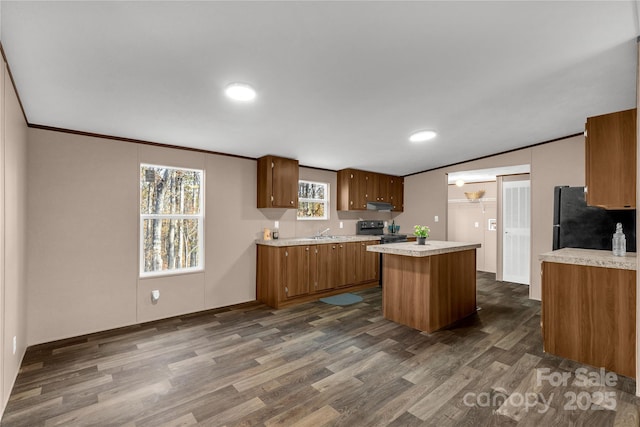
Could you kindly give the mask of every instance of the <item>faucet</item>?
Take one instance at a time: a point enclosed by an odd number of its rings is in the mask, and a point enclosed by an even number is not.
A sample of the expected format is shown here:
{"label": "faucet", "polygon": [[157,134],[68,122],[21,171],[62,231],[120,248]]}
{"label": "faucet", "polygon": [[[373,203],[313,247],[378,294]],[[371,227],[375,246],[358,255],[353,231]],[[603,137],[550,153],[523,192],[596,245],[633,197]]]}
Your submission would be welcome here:
{"label": "faucet", "polygon": [[326,228],[325,230],[317,232],[316,236],[319,237],[320,237],[326,234],[330,229],[331,228]]}

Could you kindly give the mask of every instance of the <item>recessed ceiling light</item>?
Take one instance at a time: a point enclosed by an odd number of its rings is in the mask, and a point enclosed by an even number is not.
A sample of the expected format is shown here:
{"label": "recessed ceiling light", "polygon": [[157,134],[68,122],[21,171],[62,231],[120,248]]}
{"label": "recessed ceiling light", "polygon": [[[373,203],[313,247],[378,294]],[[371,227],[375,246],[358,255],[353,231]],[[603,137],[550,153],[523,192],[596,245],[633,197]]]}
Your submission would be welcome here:
{"label": "recessed ceiling light", "polygon": [[410,141],[415,143],[428,141],[436,137],[437,133],[435,131],[429,130],[425,130],[423,131],[419,131],[412,134],[409,138]]}
{"label": "recessed ceiling light", "polygon": [[459,179],[455,181],[455,185],[459,187],[460,187],[464,186],[465,182],[463,181],[465,180]]}
{"label": "recessed ceiling light", "polygon": [[234,100],[243,102],[252,101],[256,96],[256,92],[250,85],[243,83],[231,83],[225,88],[225,92],[226,96]]}

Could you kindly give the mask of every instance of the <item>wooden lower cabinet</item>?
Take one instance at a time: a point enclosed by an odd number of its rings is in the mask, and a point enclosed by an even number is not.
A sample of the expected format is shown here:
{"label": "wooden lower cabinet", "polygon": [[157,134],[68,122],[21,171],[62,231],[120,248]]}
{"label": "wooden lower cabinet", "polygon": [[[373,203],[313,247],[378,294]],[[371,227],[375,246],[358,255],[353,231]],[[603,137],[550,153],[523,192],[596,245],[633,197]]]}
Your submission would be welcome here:
{"label": "wooden lower cabinet", "polygon": [[283,291],[286,298],[293,298],[309,294],[313,284],[316,280],[317,274],[317,258],[316,245],[312,246],[294,246],[284,248],[284,254],[280,255],[284,257],[283,265],[284,272],[283,283],[284,287]]}
{"label": "wooden lower cabinet", "polygon": [[379,254],[365,251],[367,246],[379,242],[352,242],[297,246],[278,247],[257,245],[257,273],[256,282],[257,300],[275,308],[312,300],[331,295],[375,286],[379,285]]}
{"label": "wooden lower cabinet", "polygon": [[546,352],[597,367],[601,367],[625,376],[636,378],[636,271],[548,262],[542,262],[542,328],[544,348]]}
{"label": "wooden lower cabinet", "polygon": [[380,265],[380,254],[373,252],[369,252],[365,249],[371,245],[378,244],[378,242],[359,242],[358,255],[358,262],[357,264],[358,268],[356,278],[356,282],[365,282],[373,280],[377,281],[379,279]]}
{"label": "wooden lower cabinet", "polygon": [[314,284],[313,292],[321,292],[333,289],[336,287],[339,280],[336,267],[335,267],[339,260],[338,253],[338,245],[333,244],[316,245],[317,257],[317,279]]}

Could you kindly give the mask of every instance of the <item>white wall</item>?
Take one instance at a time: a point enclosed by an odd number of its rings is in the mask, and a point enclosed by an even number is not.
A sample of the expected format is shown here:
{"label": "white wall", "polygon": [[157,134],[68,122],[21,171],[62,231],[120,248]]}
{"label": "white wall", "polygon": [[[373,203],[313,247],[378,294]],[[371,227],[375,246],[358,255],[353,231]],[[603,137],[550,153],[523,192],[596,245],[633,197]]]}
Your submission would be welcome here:
{"label": "white wall", "polygon": [[[0,181],[0,234],[2,242],[0,252],[1,269],[0,278],[0,317],[2,321],[0,328],[2,348],[0,349],[1,375],[2,386],[0,390],[0,416],[4,409],[16,378],[27,346],[26,331],[27,320],[26,314],[26,194],[27,127],[18,99],[11,82],[4,62],[0,77],[1,86],[0,107],[1,126],[0,137],[0,163],[2,170]],[[13,351],[13,337],[16,337],[16,352]]]}
{"label": "white wall", "polygon": [[[397,218],[404,223],[429,225],[432,231],[431,235],[434,240],[445,240],[447,236],[447,174],[452,172],[518,165],[529,164],[531,172],[532,221],[531,228],[532,237],[530,298],[539,300],[541,296],[540,285],[540,265],[538,254],[552,250],[553,187],[559,185],[584,186],[584,136],[577,136],[558,141],[477,160],[414,175],[405,178],[405,212]],[[439,218],[439,222],[433,221],[436,214]]]}

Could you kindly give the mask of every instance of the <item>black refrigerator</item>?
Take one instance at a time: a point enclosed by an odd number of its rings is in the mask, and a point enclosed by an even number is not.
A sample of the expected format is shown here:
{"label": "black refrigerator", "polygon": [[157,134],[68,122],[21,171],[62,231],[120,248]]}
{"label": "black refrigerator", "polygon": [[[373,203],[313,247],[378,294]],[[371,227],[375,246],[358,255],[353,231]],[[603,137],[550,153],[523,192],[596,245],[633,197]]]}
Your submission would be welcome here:
{"label": "black refrigerator", "polygon": [[584,187],[557,186],[554,191],[553,250],[567,247],[606,250],[612,250],[612,238],[618,222],[622,223],[624,233],[626,237],[626,252],[636,252],[636,210],[607,210],[597,207],[587,206],[584,193]]}

